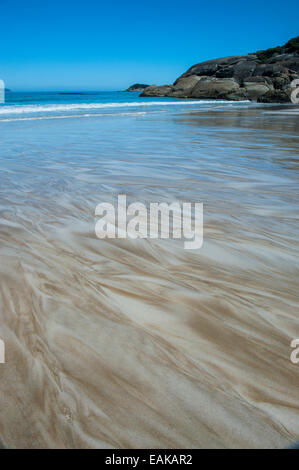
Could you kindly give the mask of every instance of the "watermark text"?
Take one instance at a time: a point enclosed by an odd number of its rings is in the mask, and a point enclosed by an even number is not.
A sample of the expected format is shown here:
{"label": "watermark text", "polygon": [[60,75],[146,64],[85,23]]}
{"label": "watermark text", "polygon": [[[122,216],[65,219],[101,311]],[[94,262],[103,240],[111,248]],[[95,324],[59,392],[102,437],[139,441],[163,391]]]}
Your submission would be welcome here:
{"label": "watermark text", "polygon": [[294,339],[291,343],[291,348],[295,349],[292,352],[290,358],[292,363],[295,364],[299,364],[299,339]]}
{"label": "watermark text", "polygon": [[176,202],[168,203],[164,202],[160,203],[150,203],[148,208],[145,204],[138,202],[131,203],[127,208],[127,198],[124,194],[118,196],[117,209],[113,204],[104,202],[97,205],[95,212],[95,216],[102,217],[96,222],[95,229],[96,236],[100,239],[110,238],[131,239],[144,239],[148,238],[155,239],[167,239],[171,238],[176,239],[184,239],[184,248],[187,250],[197,250],[201,248],[203,243],[203,204],[186,202],[182,203]]}

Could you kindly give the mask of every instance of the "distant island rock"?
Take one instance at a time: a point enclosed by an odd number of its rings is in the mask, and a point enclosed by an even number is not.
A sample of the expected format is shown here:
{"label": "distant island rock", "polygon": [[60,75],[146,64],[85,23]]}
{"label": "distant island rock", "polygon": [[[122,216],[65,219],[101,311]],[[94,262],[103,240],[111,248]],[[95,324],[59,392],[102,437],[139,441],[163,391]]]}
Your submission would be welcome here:
{"label": "distant island rock", "polygon": [[166,85],[160,86],[152,85],[144,89],[141,97],[162,97],[205,99],[220,99],[236,101],[248,99],[266,103],[280,103],[291,102],[292,81],[299,78],[299,36],[282,46],[241,56],[234,56],[206,61],[193,66],[177,79],[173,85]]}
{"label": "distant island rock", "polygon": [[149,85],[136,83],[137,84],[135,84],[131,86],[127,89],[126,88],[125,92],[143,92],[147,87],[148,89]]}

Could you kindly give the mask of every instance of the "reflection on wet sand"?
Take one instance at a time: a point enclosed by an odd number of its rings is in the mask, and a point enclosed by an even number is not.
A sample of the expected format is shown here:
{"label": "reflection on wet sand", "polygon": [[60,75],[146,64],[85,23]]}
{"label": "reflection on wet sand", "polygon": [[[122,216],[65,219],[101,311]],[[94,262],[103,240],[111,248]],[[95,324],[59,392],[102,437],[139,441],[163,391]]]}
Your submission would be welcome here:
{"label": "reflection on wet sand", "polygon": [[[299,336],[298,301],[298,136],[299,116],[284,117],[251,110],[243,113],[159,114],[140,117],[77,119],[62,123],[30,123],[17,129],[7,122],[1,142],[0,211],[0,333],[6,344],[6,364],[0,366],[0,436],[8,447],[159,448],[285,447],[299,436],[299,368],[290,361],[290,341]],[[182,242],[171,240],[97,240],[94,234],[94,210],[96,203],[113,201],[118,193],[126,193],[132,200],[149,201],[187,200],[205,202],[204,246],[200,252],[185,252]]]}

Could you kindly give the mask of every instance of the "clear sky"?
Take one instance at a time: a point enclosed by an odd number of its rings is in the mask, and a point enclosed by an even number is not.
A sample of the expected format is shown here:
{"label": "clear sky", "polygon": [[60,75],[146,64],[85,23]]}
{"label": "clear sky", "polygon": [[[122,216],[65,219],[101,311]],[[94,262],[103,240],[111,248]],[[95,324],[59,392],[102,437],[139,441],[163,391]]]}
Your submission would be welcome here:
{"label": "clear sky", "polygon": [[0,78],[4,79],[7,87],[17,90],[89,90],[122,89],[136,82],[163,84],[172,82],[191,65],[204,60],[231,55],[242,54],[283,44],[292,37],[299,35],[298,19],[299,9],[298,0],[252,0],[248,1],[224,0],[149,0],[117,1],[107,0],[0,0]]}

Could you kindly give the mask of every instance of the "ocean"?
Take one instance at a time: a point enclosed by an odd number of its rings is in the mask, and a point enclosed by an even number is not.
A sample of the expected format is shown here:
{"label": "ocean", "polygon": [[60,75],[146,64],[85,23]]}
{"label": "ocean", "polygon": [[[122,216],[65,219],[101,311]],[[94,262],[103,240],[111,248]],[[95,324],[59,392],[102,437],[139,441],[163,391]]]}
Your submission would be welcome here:
{"label": "ocean", "polygon": [[[0,440],[11,448],[280,448],[289,445],[299,434],[298,405],[298,367],[290,361],[292,339],[299,338],[298,301],[298,273],[299,117],[297,106],[262,105],[247,101],[241,102],[140,98],[138,93],[112,92],[95,92],[76,95],[52,93],[7,93],[7,100],[0,108],[0,335],[5,344],[6,363],[0,366]],[[95,234],[95,207],[102,202],[115,203],[118,194],[126,194],[129,202],[201,202],[204,207],[204,228],[203,247],[196,251],[186,251],[180,239],[98,239]]]}
{"label": "ocean", "polygon": [[[6,103],[0,107],[0,119],[5,121],[53,118],[65,118],[78,116],[83,117],[100,116],[108,114],[121,115],[125,113],[135,113],[158,112],[170,107],[177,106],[181,109],[195,109],[199,106],[204,109],[211,106],[227,106],[227,104],[236,105],[236,102],[230,102],[219,100],[183,100],[168,98],[141,98],[139,93],[133,92],[128,93],[124,92],[87,92],[83,93],[31,92],[22,93],[6,92]],[[240,104],[249,104],[245,101]]]}

